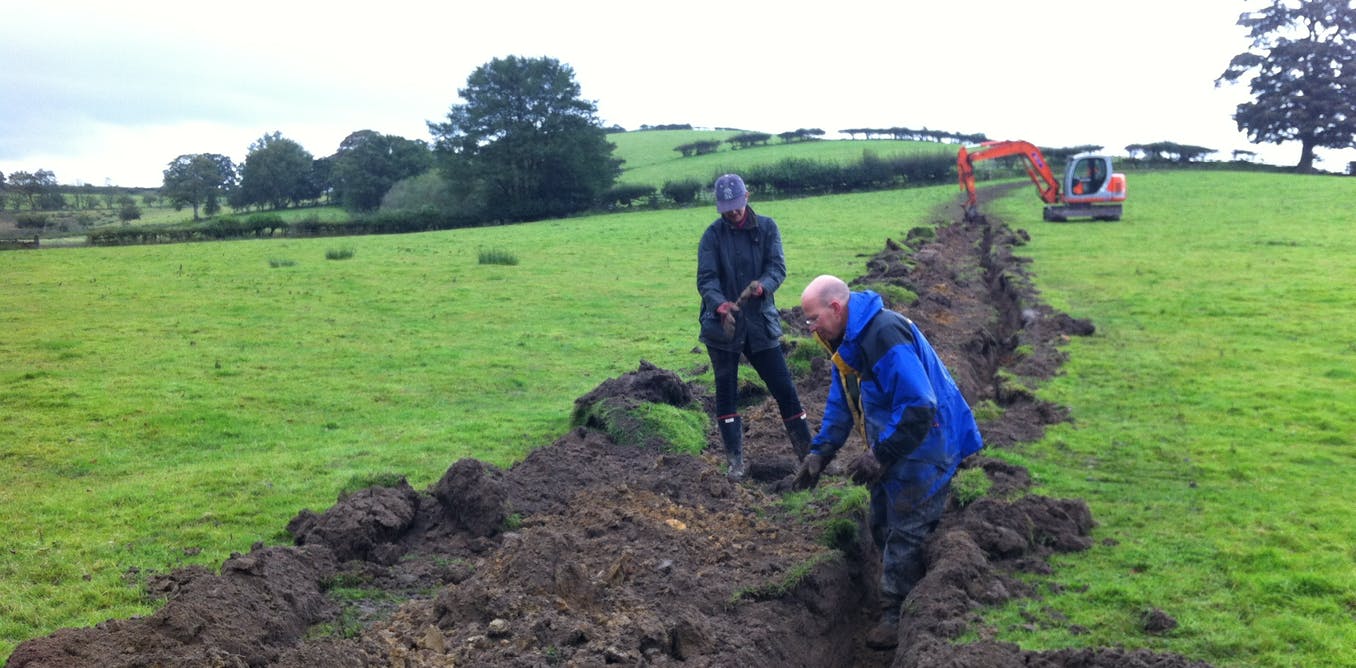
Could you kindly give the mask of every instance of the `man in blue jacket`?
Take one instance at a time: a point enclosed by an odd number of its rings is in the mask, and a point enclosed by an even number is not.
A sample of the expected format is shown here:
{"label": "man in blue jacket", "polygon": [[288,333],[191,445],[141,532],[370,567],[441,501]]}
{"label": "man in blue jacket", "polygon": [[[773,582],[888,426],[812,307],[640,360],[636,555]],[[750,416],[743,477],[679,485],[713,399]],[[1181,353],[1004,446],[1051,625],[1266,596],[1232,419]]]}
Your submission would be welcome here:
{"label": "man in blue jacket", "polygon": [[905,316],[884,308],[881,297],[872,291],[852,292],[842,280],[832,276],[819,276],[806,287],[800,299],[807,327],[832,356],[833,376],[821,427],[793,482],[793,489],[810,489],[856,427],[869,448],[847,467],[854,481],[870,487],[872,536],[882,553],[881,622],[867,634],[867,645],[877,649],[890,649],[897,645],[897,626],[902,600],[924,575],[923,543],[938,524],[949,497],[949,483],[962,459],[982,448],[981,437],[969,407],[946,368],[916,325]]}
{"label": "man in blue jacket", "polygon": [[741,355],[747,358],[777,402],[793,451],[799,459],[805,457],[810,445],[809,425],[782,351],[780,316],[773,295],[787,276],[779,228],[772,218],[756,214],[748,204],[748,192],[740,176],[728,173],[718,178],[714,187],[719,217],[709,225],[699,241],[696,283],[702,301],[700,315],[700,341],[706,345],[714,375],[716,399],[715,414],[729,465],[727,475],[731,480],[740,481],[747,471],[742,448],[743,426],[738,410],[738,369]]}

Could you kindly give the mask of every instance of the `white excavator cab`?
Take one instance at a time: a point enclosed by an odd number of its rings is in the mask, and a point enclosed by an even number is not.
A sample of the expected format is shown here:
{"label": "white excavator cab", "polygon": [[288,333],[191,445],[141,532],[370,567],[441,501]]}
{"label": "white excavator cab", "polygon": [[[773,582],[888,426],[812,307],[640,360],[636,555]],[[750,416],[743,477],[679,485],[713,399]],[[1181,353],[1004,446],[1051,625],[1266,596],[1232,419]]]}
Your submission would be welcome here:
{"label": "white excavator cab", "polygon": [[1097,220],[1119,220],[1122,212],[1121,204],[1126,198],[1126,183],[1124,174],[1113,173],[1111,156],[1089,153],[1080,153],[1069,158],[1062,186],[1061,205],[1047,206],[1044,215],[1045,220],[1064,221],[1071,217],[1091,217]]}
{"label": "white excavator cab", "polygon": [[1067,166],[1063,186],[1063,200],[1067,203],[1094,203],[1123,202],[1125,198],[1125,180],[1123,174],[1112,173],[1112,161],[1110,156],[1087,153],[1081,153],[1071,157]]}

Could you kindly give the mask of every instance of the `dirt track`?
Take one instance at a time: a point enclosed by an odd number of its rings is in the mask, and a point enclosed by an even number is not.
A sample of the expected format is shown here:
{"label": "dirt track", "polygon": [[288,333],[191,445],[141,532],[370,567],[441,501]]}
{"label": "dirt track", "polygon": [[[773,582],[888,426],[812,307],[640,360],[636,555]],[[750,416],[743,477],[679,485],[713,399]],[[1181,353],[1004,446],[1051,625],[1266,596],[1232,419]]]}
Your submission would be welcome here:
{"label": "dirt track", "polygon": [[[219,574],[192,567],[152,581],[150,594],[170,599],[155,615],[59,632],[20,644],[9,666],[599,666],[603,665],[768,666],[1203,666],[1183,657],[1109,648],[1030,653],[1006,642],[951,643],[976,621],[976,608],[1031,593],[1014,574],[1047,571],[1046,556],[1089,548],[1094,521],[1084,502],[1026,495],[1027,472],[979,454],[965,465],[982,468],[994,483],[991,495],[960,509],[954,502],[929,545],[929,574],[909,598],[896,653],[868,651],[860,638],[874,621],[876,553],[861,529],[827,547],[822,523],[781,512],[774,486],[795,466],[773,405],[763,400],[745,412],[751,481],[729,483],[718,469],[718,437],[702,458],[667,454],[655,444],[617,444],[597,430],[577,428],[505,471],[469,459],[454,463],[437,484],[423,491],[405,486],[358,491],[321,514],[303,510],[289,525],[296,547],[257,547],[224,563]],[[1068,337],[1092,333],[1092,325],[1053,311],[1039,302],[1023,264],[1010,254],[1025,234],[993,223],[941,226],[935,238],[888,240],[855,284],[888,283],[908,288],[920,297],[914,305],[895,305],[920,324],[973,404],[989,400],[1004,408],[1002,418],[980,424],[989,449],[1038,438],[1046,425],[1064,419],[1061,409],[1034,399],[1030,387],[1054,374],[1063,358],[1056,346]],[[637,371],[607,382],[578,401],[710,402],[672,372],[642,362]],[[829,371],[822,363],[798,383],[815,425],[824,400]],[[363,590],[362,599],[340,603],[334,592]],[[1150,633],[1173,620],[1156,618],[1144,631]],[[1013,376],[1027,384],[998,381]]]}

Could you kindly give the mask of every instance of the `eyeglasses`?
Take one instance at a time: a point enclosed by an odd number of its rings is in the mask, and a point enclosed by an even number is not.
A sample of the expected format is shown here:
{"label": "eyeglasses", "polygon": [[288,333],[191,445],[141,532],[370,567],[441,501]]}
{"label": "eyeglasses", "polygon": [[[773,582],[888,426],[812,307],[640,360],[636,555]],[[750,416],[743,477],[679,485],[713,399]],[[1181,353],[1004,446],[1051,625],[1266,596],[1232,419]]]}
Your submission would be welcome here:
{"label": "eyeglasses", "polygon": [[828,301],[827,303],[823,304],[824,310],[814,316],[806,317],[803,321],[806,328],[813,328],[819,319],[828,311],[837,311],[839,307],[839,302],[835,301]]}

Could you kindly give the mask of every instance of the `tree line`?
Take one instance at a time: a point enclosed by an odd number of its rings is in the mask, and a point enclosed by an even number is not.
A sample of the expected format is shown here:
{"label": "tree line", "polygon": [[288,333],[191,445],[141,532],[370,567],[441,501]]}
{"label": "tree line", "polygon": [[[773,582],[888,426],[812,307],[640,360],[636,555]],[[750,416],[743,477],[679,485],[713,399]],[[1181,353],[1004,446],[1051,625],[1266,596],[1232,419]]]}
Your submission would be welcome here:
{"label": "tree line", "polygon": [[[604,204],[619,207],[661,196],[676,203],[688,197],[689,183],[671,183],[652,193],[616,181],[622,170],[606,134],[620,127],[603,128],[594,102],[582,99],[572,69],[554,58],[498,57],[473,71],[443,121],[428,123],[431,143],[361,130],[347,137],[332,155],[318,159],[278,132],[261,136],[240,166],[218,154],[185,154],[168,163],[160,193],[175,205],[213,216],[226,203],[238,210],[281,209],[326,197],[357,213],[376,212],[384,199],[403,192],[407,210],[438,209],[438,220],[474,223],[515,222],[570,215]],[[1347,0],[1276,0],[1263,8],[1240,15],[1239,22],[1254,40],[1251,49],[1234,57],[1215,85],[1248,79],[1253,99],[1238,106],[1234,119],[1255,143],[1301,142],[1300,171],[1312,171],[1315,147],[1344,148],[1356,146],[1356,16]],[[779,192],[833,192],[876,184],[922,183],[931,176],[883,166],[881,158],[864,158],[861,164],[839,169],[812,163],[784,163],[764,168],[756,183]],[[53,174],[42,170],[0,175],[0,187],[35,208],[59,202],[49,193]],[[988,138],[983,134],[891,127],[843,129],[848,136],[977,144]],[[1127,145],[1132,159],[1193,162],[1214,151],[1203,147],[1167,142]],[[771,134],[741,131],[726,141],[735,150],[770,143]],[[782,141],[810,141],[823,133],[812,127],[776,135]],[[717,149],[707,143],[674,150],[694,154]],[[691,128],[685,125],[661,125],[643,129]]]}
{"label": "tree line", "polygon": [[856,140],[858,134],[862,135],[864,139],[884,139],[926,141],[947,143],[975,144],[990,140],[984,133],[963,133],[926,129],[913,129],[905,127],[891,127],[889,128],[850,128],[838,130],[840,133],[848,135],[850,139]]}
{"label": "tree line", "polygon": [[[322,221],[313,216],[287,223],[276,213],[256,213],[246,217],[224,216],[175,225],[112,226],[91,230],[88,235],[90,245],[114,245],[164,243],[266,237],[297,237],[404,233],[452,229],[483,224],[484,220],[454,208],[421,207],[362,213],[343,221]],[[751,167],[743,172],[747,187],[764,198],[843,193],[918,185],[934,185],[953,182],[954,157],[944,154],[882,158],[865,150],[861,159],[847,165],[796,158]],[[600,194],[592,205],[607,210],[639,207],[688,206],[710,196],[710,184],[718,175],[712,174],[708,180],[686,179],[666,182],[660,189],[650,185],[617,184]]]}
{"label": "tree line", "polygon": [[[210,153],[180,155],[164,169],[162,186],[156,191],[142,193],[141,204],[152,206],[164,201],[177,208],[191,207],[194,220],[220,213],[226,204],[238,210],[281,209],[319,200],[338,202],[354,212],[374,211],[390,187],[399,180],[428,171],[433,163],[428,143],[364,130],[348,135],[333,155],[317,159],[297,143],[274,131],[251,144],[247,158],[238,166],[228,156]],[[120,219],[127,222],[141,217],[140,207],[129,189],[95,185],[59,186],[54,173],[41,168],[35,172],[17,171],[0,177],[0,205],[7,201],[16,212],[26,207],[32,213],[15,216],[22,228],[30,220],[46,219],[40,212],[92,209],[102,200],[110,210],[118,206]]]}
{"label": "tree line", "polygon": [[276,132],[265,135],[251,145],[243,163],[238,166],[227,156],[209,153],[179,155],[163,172],[162,194],[177,207],[192,207],[194,220],[218,214],[226,204],[237,210],[256,208],[283,209],[326,198],[338,202],[351,211],[362,212],[377,209],[385,193],[398,181],[427,171],[432,165],[432,155],[426,142],[361,129],[347,136],[333,155],[317,159],[298,143]]}
{"label": "tree line", "polygon": [[[748,148],[759,145],[767,145],[773,137],[771,133],[742,131],[724,140],[701,140],[682,144],[673,148],[685,158],[717,152],[722,144],[729,144],[733,150]],[[791,143],[811,141],[821,138],[825,134],[824,130],[817,128],[802,128],[779,133],[775,136],[784,143]]]}
{"label": "tree line", "polygon": [[571,68],[554,59],[510,57],[494,60],[474,70],[459,93],[464,103],[452,106],[445,121],[428,123],[433,144],[363,129],[348,136],[332,156],[316,159],[297,143],[275,132],[253,143],[243,164],[238,166],[220,154],[184,154],[175,159],[164,172],[163,194],[178,205],[194,208],[194,220],[219,213],[225,203],[237,210],[286,208],[326,196],[355,213],[375,212],[394,184],[435,169],[442,178],[440,205],[453,210],[452,219],[513,222],[565,215],[591,207],[619,175],[621,161],[612,156],[613,147],[596,116],[596,104],[582,99]]}
{"label": "tree line", "polygon": [[264,212],[244,216],[228,215],[197,221],[168,225],[108,226],[91,230],[87,236],[89,245],[103,246],[228,240],[254,238],[341,236],[408,233],[452,229],[475,225],[475,221],[459,218],[452,212],[424,209],[419,211],[374,212],[355,215],[346,220],[328,221],[315,216],[306,216],[294,221],[285,221],[278,213]]}
{"label": "tree line", "polygon": [[[20,170],[7,175],[0,173],[0,212],[7,207],[15,212],[14,221],[18,229],[47,230],[49,217],[47,212],[69,210],[80,212],[89,212],[104,209],[115,213],[119,220],[126,222],[140,218],[142,214],[141,205],[154,206],[160,202],[159,192],[140,189],[127,189],[109,186],[99,187],[92,184],[64,185],[58,183],[53,172],[43,168],[32,172]],[[134,195],[140,193],[140,203]],[[89,217],[82,213],[80,217]]]}

